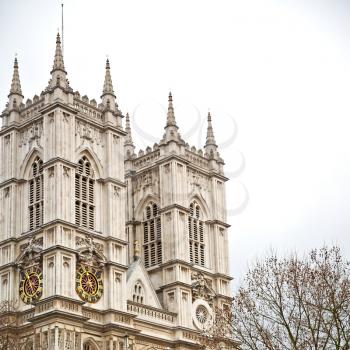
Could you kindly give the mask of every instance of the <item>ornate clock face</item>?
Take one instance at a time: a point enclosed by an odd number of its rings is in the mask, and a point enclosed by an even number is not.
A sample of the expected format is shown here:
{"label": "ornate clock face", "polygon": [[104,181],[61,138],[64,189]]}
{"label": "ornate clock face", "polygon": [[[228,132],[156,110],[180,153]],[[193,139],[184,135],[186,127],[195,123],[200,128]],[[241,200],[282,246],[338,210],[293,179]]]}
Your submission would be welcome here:
{"label": "ornate clock face", "polygon": [[76,291],[80,298],[85,301],[92,303],[97,302],[101,298],[103,291],[102,271],[98,270],[93,267],[85,265],[78,265],[76,275]]}
{"label": "ornate clock face", "polygon": [[20,296],[24,303],[29,304],[39,299],[42,295],[43,287],[43,283],[42,272],[40,268],[36,266],[33,266],[25,270],[20,271],[20,279],[19,292]]}

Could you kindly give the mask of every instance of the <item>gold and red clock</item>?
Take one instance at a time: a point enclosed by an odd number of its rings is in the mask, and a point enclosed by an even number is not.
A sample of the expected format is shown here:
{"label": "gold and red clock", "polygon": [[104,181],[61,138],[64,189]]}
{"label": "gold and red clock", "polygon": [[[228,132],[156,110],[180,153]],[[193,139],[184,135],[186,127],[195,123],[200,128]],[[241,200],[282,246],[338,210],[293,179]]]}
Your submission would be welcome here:
{"label": "gold and red clock", "polygon": [[102,296],[103,290],[103,286],[102,271],[93,267],[86,265],[78,265],[76,272],[76,291],[81,299],[90,303],[96,303]]}
{"label": "gold and red clock", "polygon": [[40,299],[42,295],[43,287],[43,278],[41,269],[37,266],[33,266],[26,269],[20,271],[20,276],[19,293],[22,300],[25,304],[30,304]]}

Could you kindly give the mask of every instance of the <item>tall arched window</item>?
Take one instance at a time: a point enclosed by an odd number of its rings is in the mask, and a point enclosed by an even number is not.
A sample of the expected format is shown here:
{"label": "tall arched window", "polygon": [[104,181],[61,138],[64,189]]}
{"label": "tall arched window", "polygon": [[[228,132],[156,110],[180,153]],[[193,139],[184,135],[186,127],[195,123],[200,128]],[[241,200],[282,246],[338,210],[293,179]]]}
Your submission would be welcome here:
{"label": "tall arched window", "polygon": [[143,243],[144,253],[144,262],[146,268],[160,264],[162,261],[162,254],[161,231],[161,219],[158,206],[154,203],[150,203],[145,210],[145,220],[143,223],[143,227],[144,239]]}
{"label": "tall arched window", "polygon": [[190,262],[198,265],[205,266],[205,253],[204,230],[204,223],[202,219],[202,213],[200,207],[195,201],[190,204],[190,211],[188,219],[189,241],[189,246]]}
{"label": "tall arched window", "polygon": [[77,225],[90,229],[94,229],[94,185],[95,181],[93,178],[93,174],[91,165],[87,158],[84,156],[79,160],[75,178],[75,221]]}
{"label": "tall arched window", "polygon": [[42,225],[43,221],[43,176],[43,161],[37,156],[32,165],[32,169],[31,178],[29,182],[29,229],[32,230]]}

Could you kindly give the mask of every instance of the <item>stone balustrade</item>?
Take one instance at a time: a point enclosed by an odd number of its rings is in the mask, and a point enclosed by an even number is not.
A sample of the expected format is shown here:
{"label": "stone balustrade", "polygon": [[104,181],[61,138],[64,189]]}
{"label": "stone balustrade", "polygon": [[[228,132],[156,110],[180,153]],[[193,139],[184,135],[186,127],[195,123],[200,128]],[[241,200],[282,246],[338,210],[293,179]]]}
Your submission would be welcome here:
{"label": "stone balustrade", "polygon": [[128,301],[127,306],[127,310],[132,313],[136,314],[138,317],[156,321],[169,323],[174,324],[175,324],[176,320],[176,314],[159,309],[155,308],[145,305],[130,301]]}

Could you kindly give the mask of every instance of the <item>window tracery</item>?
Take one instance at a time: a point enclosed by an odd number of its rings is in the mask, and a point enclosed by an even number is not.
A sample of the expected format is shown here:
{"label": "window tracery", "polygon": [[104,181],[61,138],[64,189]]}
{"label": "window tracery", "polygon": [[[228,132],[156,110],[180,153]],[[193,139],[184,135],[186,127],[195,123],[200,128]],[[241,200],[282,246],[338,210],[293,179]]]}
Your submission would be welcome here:
{"label": "window tracery", "polygon": [[43,161],[37,156],[32,165],[32,176],[29,182],[29,229],[32,230],[41,226],[43,222],[44,209],[43,206]]}
{"label": "window tracery", "polygon": [[93,230],[94,228],[95,220],[94,191],[95,181],[93,177],[93,173],[91,164],[87,158],[88,157],[83,156],[79,161],[76,171],[75,180],[75,221],[77,225],[86,228]]}
{"label": "window tracery", "polygon": [[202,219],[202,212],[200,207],[197,202],[193,201],[190,205],[190,210],[188,218],[189,243],[189,248],[190,262],[197,265],[205,266],[205,252],[204,229],[204,223]]}
{"label": "window tracery", "polygon": [[143,244],[144,252],[144,262],[146,268],[160,264],[162,261],[161,223],[161,219],[159,211],[159,207],[154,203],[150,203],[145,210],[145,219],[143,223],[143,228],[144,240]]}

